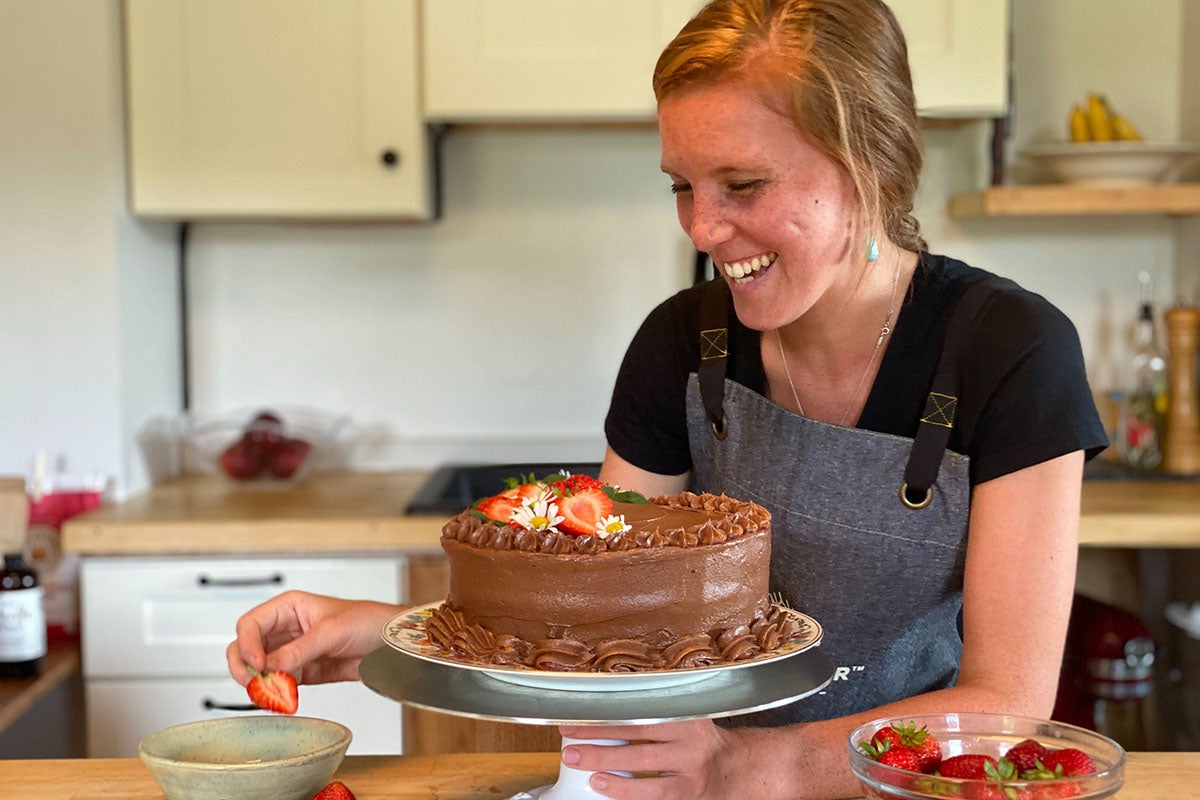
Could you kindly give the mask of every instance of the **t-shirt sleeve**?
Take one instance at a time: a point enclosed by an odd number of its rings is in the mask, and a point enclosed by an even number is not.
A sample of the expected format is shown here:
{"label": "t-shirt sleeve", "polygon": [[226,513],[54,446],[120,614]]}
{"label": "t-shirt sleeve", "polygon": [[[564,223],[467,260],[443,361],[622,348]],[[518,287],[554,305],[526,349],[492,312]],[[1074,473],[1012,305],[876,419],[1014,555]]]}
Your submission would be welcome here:
{"label": "t-shirt sleeve", "polygon": [[975,408],[964,408],[962,418],[973,421],[973,430],[963,432],[971,460],[971,481],[973,485],[1082,449],[1089,459],[1107,447],[1107,439],[1088,384],[1078,333],[1069,318],[1042,297],[1024,290],[1004,292],[982,312],[973,336],[961,403],[974,404]]}
{"label": "t-shirt sleeve", "polygon": [[629,345],[618,373],[605,423],[605,432],[609,446],[620,456],[634,466],[656,474],[679,475],[689,471],[692,467],[687,431],[685,395],[689,370],[688,345],[692,328],[683,295],[677,295],[654,309],[645,320]]}

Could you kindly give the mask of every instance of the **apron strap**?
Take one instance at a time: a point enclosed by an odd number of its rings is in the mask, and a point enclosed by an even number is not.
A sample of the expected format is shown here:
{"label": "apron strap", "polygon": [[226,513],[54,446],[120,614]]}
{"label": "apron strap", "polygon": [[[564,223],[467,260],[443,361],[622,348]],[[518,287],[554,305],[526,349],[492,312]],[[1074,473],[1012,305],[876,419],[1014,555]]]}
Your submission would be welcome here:
{"label": "apron strap", "polygon": [[723,402],[727,360],[729,349],[730,290],[724,280],[716,279],[716,286],[706,293],[702,301],[700,323],[700,361],[698,376],[701,396],[709,423],[714,435],[719,439],[724,439],[727,433]]}
{"label": "apron strap", "polygon": [[955,420],[960,380],[960,363],[967,350],[971,331],[980,313],[1000,286],[1010,283],[1006,280],[979,279],[963,289],[956,301],[944,333],[941,356],[918,427],[899,493],[901,502],[910,509],[918,510],[927,507],[932,501],[933,489]]}

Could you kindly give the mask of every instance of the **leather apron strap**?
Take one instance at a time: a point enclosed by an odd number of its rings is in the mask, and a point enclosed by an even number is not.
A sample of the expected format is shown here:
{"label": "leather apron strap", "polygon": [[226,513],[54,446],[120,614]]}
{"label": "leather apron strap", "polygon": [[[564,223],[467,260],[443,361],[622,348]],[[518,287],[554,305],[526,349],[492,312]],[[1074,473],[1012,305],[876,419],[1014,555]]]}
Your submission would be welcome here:
{"label": "leather apron strap", "polygon": [[942,339],[942,352],[918,427],[899,492],[901,502],[908,508],[918,510],[927,507],[932,501],[933,489],[955,420],[960,382],[960,367],[967,350],[971,331],[979,315],[1000,286],[1008,282],[984,279],[968,284],[956,300]]}
{"label": "leather apron strap", "polygon": [[724,281],[718,279],[713,289],[706,294],[701,304],[700,359],[698,374],[701,395],[711,430],[717,439],[724,439],[727,433],[724,405],[724,387],[729,349],[729,316],[732,312],[730,290]]}

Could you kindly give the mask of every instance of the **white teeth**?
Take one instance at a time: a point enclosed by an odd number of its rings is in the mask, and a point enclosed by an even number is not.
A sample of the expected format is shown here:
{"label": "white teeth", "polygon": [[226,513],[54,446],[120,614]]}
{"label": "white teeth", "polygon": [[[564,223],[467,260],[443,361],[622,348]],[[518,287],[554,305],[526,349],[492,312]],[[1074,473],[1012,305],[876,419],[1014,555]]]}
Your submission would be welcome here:
{"label": "white teeth", "polygon": [[761,269],[773,263],[778,257],[777,253],[772,252],[757,256],[747,261],[729,262],[724,263],[723,267],[727,275],[738,283],[746,283],[754,279],[754,273]]}

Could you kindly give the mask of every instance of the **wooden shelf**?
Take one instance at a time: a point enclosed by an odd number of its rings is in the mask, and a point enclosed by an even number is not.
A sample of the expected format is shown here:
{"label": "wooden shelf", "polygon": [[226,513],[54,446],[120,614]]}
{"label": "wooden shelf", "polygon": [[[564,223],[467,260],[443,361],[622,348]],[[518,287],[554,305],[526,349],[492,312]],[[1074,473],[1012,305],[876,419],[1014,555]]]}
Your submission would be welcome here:
{"label": "wooden shelf", "polygon": [[0,730],[7,728],[39,700],[80,670],[80,648],[78,642],[51,642],[44,660],[41,673],[37,677],[20,679],[0,679]]}
{"label": "wooden shelf", "polygon": [[952,218],[963,219],[971,218],[1066,215],[1084,216],[1125,214],[1200,215],[1200,183],[1120,187],[1095,187],[1059,184],[998,187],[953,196],[949,202],[949,213]]}

